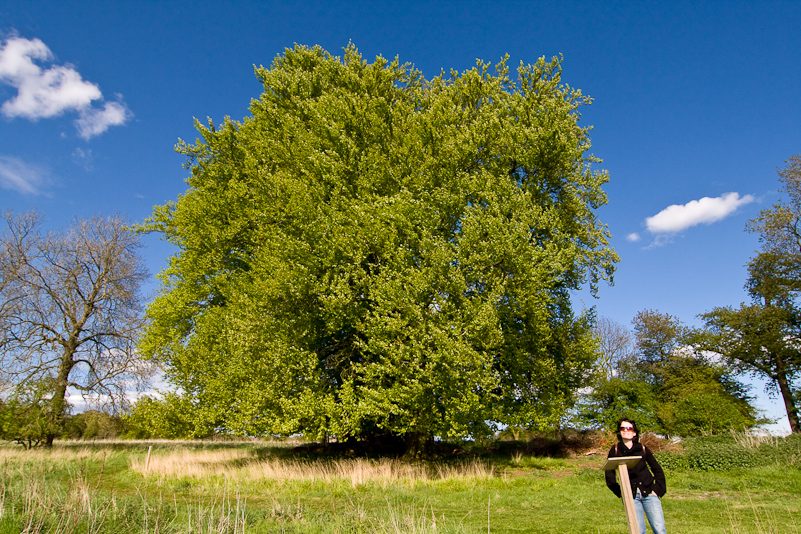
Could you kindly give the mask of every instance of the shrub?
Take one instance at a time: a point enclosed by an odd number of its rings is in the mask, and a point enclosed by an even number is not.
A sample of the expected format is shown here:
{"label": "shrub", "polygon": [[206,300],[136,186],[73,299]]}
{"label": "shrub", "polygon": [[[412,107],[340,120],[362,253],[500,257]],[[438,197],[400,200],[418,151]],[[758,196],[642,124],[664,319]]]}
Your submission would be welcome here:
{"label": "shrub", "polygon": [[213,433],[208,429],[201,429],[192,422],[193,407],[186,398],[172,393],[167,393],[160,399],[149,396],[142,396],[133,407],[130,413],[122,417],[127,429],[126,437],[134,439],[153,439],[158,438],[173,439],[196,438],[208,437]]}
{"label": "shrub", "polygon": [[663,469],[672,470],[686,470],[689,466],[689,462],[688,455],[682,451],[678,451],[674,452],[657,452],[653,454]]}
{"label": "shrub", "polygon": [[53,435],[60,431],[58,423],[50,411],[46,402],[39,399],[26,401],[11,398],[6,402],[0,401],[0,439],[15,442],[27,450],[45,444],[48,436]]}
{"label": "shrub", "polygon": [[95,410],[88,410],[69,418],[66,422],[64,437],[72,439],[114,439],[120,436],[124,431],[124,424],[120,417]]}
{"label": "shrub", "polygon": [[759,439],[746,434],[729,434],[688,439],[683,442],[685,450],[680,452],[662,452],[655,455],[664,469],[690,469],[702,471],[717,471],[741,468],[748,468],[771,465],[790,466],[801,462],[801,435],[793,435],[783,438],[774,437],[767,439]]}
{"label": "shrub", "polygon": [[710,471],[726,470],[736,468],[748,468],[757,466],[759,458],[755,451],[744,448],[735,443],[718,443],[699,440],[690,450],[688,458],[689,468],[697,470]]}

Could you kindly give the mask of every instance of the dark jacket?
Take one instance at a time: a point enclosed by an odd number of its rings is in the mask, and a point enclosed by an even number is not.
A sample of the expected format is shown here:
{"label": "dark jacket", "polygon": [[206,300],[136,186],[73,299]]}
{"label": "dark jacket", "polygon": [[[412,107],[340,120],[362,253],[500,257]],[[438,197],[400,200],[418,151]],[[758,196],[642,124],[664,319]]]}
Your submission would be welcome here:
{"label": "dark jacket", "polygon": [[[654,491],[661,498],[666,492],[666,483],[663,470],[649,449],[645,448],[638,442],[633,443],[630,450],[620,441],[618,444],[610,449],[608,457],[640,456],[643,458],[633,467],[628,470],[632,491],[635,497],[638,488],[643,495],[647,495]],[[616,479],[615,470],[605,471],[606,484],[617,496],[621,498],[621,488]]]}

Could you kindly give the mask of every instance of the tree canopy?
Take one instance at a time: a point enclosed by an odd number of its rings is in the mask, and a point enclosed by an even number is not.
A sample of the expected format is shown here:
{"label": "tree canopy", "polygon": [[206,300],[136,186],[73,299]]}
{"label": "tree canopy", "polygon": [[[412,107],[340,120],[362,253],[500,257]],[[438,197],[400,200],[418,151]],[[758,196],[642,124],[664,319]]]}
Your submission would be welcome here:
{"label": "tree canopy", "polygon": [[561,59],[520,66],[512,80],[505,58],[493,70],[482,60],[472,69],[426,79],[412,67],[380,57],[368,64],[351,44],[340,59],[317,47],[296,46],[255,72],[265,89],[244,120],[196,126],[201,136],[194,145],[180,142],[176,150],[187,156],[189,190],[176,201],[157,208],[143,229],[160,232],[179,249],[162,275],[163,289],[147,311],[149,322],[141,349],[164,365],[168,377],[191,402],[199,424],[239,433],[350,437],[386,433],[399,436],[480,436],[496,423],[542,426],[558,420],[594,359],[589,317],[572,313],[570,291],[611,279],[617,257],[594,210],[604,204],[607,173],[593,169],[588,128],[579,126],[579,109],[591,99],[561,81]]}

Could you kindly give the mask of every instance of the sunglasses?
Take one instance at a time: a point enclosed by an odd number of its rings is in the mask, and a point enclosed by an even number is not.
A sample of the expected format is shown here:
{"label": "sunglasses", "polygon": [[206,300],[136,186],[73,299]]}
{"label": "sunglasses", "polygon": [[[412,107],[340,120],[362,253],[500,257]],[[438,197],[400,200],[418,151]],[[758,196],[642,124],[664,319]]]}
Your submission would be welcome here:
{"label": "sunglasses", "polygon": [[633,432],[635,428],[631,427],[626,427],[622,426],[618,429],[622,432],[626,432],[630,431]]}

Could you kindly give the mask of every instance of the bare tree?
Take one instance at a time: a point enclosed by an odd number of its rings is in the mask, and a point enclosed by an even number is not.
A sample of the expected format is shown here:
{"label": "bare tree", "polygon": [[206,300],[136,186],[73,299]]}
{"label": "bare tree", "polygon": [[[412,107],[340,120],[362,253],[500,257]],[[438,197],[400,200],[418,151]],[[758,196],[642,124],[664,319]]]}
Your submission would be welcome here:
{"label": "bare tree", "polygon": [[[118,408],[125,404],[125,391],[144,388],[152,369],[136,352],[135,343],[143,322],[140,287],[148,275],[138,251],[139,241],[120,216],[77,220],[64,231],[44,233],[41,228],[41,217],[34,212],[17,215],[10,212],[4,214],[6,226],[0,240],[0,363],[4,389],[19,392],[44,391],[54,423],[59,423],[69,408],[67,398],[68,390],[77,390],[86,398]],[[45,444],[51,445],[56,431],[50,431]]]}
{"label": "bare tree", "polygon": [[594,332],[599,344],[600,352],[599,363],[603,370],[607,380],[613,377],[619,362],[627,358],[631,355],[633,350],[631,333],[625,326],[605,316],[600,316],[595,323]]}

